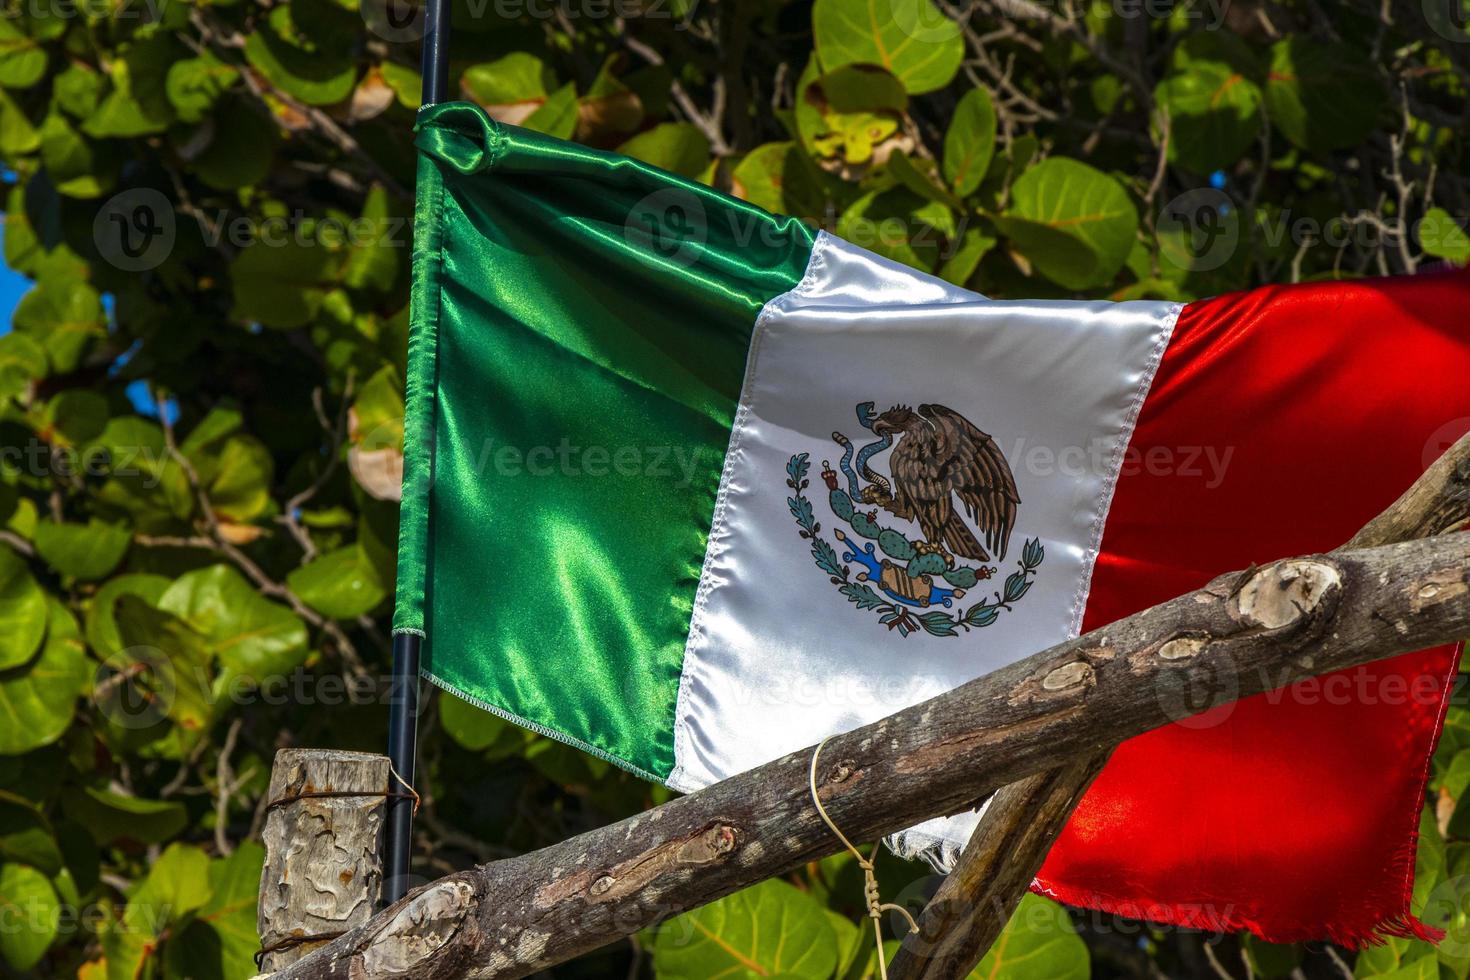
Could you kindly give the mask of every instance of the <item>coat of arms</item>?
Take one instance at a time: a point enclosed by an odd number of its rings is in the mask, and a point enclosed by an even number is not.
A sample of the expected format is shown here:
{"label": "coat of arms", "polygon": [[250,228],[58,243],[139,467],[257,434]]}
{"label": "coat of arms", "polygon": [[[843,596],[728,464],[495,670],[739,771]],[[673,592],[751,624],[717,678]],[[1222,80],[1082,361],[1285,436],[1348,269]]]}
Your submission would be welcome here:
{"label": "coat of arms", "polygon": [[[991,562],[1005,560],[1020,500],[1010,467],[992,438],[963,416],[943,405],[895,406],[876,416],[873,401],[856,406],[858,422],[873,438],[859,447],[840,431],[831,437],[843,451],[836,471],[824,459],[822,473],[832,514],[845,526],[832,531],[842,553],[825,538],[808,496],[809,453],[795,454],[788,462],[789,507],[802,537],[810,541],[814,562],[849,601],[878,615],[882,623],[906,636],[920,630],[939,637],[989,626],[1026,595],[1045,554],[1039,538],[1025,541],[1015,569],[990,596],[965,606],[961,600],[999,572]],[[873,469],[875,458],[889,450],[887,476]]]}

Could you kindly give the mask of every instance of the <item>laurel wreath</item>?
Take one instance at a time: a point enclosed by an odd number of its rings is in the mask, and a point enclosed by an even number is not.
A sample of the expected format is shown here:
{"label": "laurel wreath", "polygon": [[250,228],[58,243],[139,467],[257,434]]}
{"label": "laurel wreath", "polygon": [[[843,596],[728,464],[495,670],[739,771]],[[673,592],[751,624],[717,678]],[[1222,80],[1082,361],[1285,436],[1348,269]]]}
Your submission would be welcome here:
{"label": "laurel wreath", "polygon": [[809,453],[798,453],[788,460],[786,484],[794,493],[786,500],[801,538],[811,542],[811,554],[817,566],[826,573],[837,590],[860,609],[875,612],[882,624],[906,637],[921,630],[932,636],[956,636],[961,632],[990,626],[1025,596],[1033,583],[1033,577],[1044,558],[1044,549],[1038,538],[1028,539],[1023,546],[1016,570],[1008,575],[1001,588],[988,599],[954,614],[939,609],[917,614],[904,605],[891,602],[862,581],[853,578],[850,568],[842,563],[835,548],[820,535],[821,525],[816,519],[811,501],[803,493],[809,486]]}

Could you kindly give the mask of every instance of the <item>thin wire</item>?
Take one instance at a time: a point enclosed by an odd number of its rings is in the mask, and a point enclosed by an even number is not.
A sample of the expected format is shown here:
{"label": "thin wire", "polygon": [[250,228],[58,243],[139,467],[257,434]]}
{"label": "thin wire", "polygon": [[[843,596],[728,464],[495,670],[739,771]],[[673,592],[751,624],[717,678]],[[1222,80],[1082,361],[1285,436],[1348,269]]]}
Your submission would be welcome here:
{"label": "thin wire", "polygon": [[407,792],[400,792],[388,790],[378,792],[358,791],[311,791],[283,797],[270,802],[265,808],[267,812],[273,809],[304,799],[333,798],[366,798],[411,799],[413,803],[413,815],[417,815],[421,802],[420,794],[397,771],[390,761],[390,774]]}
{"label": "thin wire", "polygon": [[[813,752],[809,772],[809,787],[811,798],[818,813],[826,825],[854,857],[865,875],[864,898],[868,915],[873,925],[877,950],[877,960],[881,980],[887,980],[886,962],[883,948],[882,915],[883,911],[896,911],[908,921],[910,934],[917,934],[921,929],[907,909],[900,905],[882,902],[872,860],[864,856],[834,823],[820,800],[817,787],[817,770],[820,753],[831,737],[822,740]],[[873,845],[875,854],[879,845]]]}
{"label": "thin wire", "polygon": [[[392,777],[407,791],[407,795],[413,799],[412,815],[416,817],[419,811],[421,802],[420,795],[411,784],[402,777],[390,761],[389,766]],[[388,794],[400,796],[404,794]]]}

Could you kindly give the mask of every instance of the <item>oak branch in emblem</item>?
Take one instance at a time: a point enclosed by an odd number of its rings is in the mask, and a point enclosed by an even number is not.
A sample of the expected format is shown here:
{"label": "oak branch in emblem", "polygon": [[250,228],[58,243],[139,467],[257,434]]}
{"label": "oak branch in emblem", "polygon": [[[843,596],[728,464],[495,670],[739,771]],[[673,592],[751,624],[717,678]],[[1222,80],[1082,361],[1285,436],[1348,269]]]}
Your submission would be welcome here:
{"label": "oak branch in emblem", "polygon": [[[930,547],[982,562],[992,560],[987,549],[1003,560],[1020,501],[1012,472],[992,437],[950,408],[935,404],[920,404],[917,411],[899,404],[876,417],[871,428],[875,435],[892,434],[897,440],[889,459],[892,488],[887,494],[880,485],[863,487],[863,502],[876,504],[901,519],[917,521]],[[986,541],[983,546],[955,509],[954,498],[958,498]]]}

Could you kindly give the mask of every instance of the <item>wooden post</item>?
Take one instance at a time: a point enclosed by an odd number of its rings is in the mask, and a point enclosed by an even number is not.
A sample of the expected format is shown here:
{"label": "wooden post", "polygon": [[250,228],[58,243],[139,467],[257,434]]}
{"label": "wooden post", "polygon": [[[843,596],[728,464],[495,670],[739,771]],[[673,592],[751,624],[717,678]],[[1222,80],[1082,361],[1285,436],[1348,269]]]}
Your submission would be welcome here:
{"label": "wooden post", "polygon": [[390,772],[387,756],[335,750],[281,749],[275,757],[268,795],[270,809],[262,836],[266,851],[258,904],[258,928],[262,951],[261,968],[267,975],[293,963],[322,944],[371,919],[382,886],[381,837]]}

